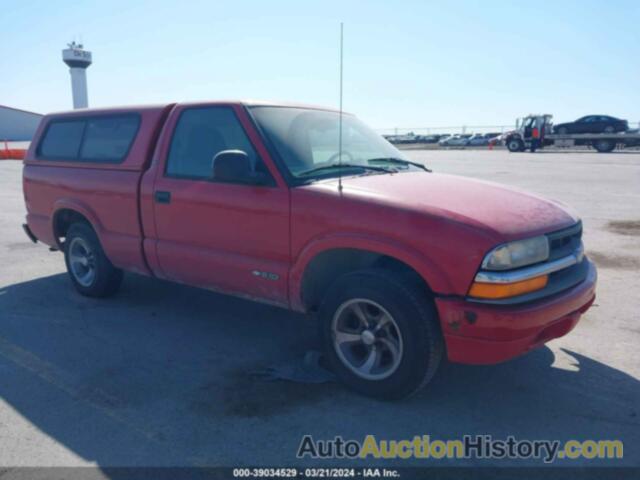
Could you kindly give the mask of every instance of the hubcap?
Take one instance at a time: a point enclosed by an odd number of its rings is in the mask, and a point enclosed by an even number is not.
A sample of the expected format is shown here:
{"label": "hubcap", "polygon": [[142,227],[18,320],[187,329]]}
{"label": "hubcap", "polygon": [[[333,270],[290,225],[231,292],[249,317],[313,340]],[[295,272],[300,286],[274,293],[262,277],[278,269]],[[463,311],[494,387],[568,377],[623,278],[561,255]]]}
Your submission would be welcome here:
{"label": "hubcap", "polygon": [[364,330],[361,335],[361,339],[364,344],[368,346],[373,345],[375,341],[375,335],[372,331],[368,330]]}
{"label": "hubcap", "polygon": [[87,242],[82,238],[76,237],[71,240],[69,247],[69,262],[71,274],[79,284],[85,287],[89,287],[94,281],[96,274],[96,270],[95,257],[94,253]]}
{"label": "hubcap", "polygon": [[375,302],[367,299],[352,299],[342,304],[337,310],[332,321],[332,333],[334,350],[344,365],[356,375],[367,380],[380,380],[386,378],[394,373],[400,364],[403,353],[403,344],[398,325],[388,311]]}

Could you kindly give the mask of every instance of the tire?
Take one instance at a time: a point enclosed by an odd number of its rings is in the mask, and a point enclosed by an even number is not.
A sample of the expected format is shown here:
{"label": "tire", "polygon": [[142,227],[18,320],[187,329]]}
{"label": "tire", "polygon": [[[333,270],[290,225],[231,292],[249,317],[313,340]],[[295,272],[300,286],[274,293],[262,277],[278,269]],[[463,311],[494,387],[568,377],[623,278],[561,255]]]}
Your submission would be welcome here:
{"label": "tire", "polygon": [[79,293],[89,297],[107,297],[117,293],[123,278],[122,270],[115,268],[106,256],[95,232],[87,223],[74,223],[67,231],[64,247],[65,263],[72,282]]}
{"label": "tire", "polygon": [[609,125],[604,128],[604,133],[615,133],[615,128],[613,126]]}
{"label": "tire", "polygon": [[[428,383],[437,371],[444,349],[444,344],[435,308],[427,292],[396,274],[392,274],[385,270],[367,269],[343,275],[331,286],[320,307],[319,316],[323,342],[330,365],[341,381],[354,390],[364,395],[380,399],[393,400],[404,398],[418,391]],[[359,319],[358,311],[363,313],[368,326]],[[375,362],[369,362],[373,354]]]}
{"label": "tire", "polygon": [[600,153],[608,153],[614,150],[616,145],[615,142],[608,140],[599,140],[593,143],[593,147]]}
{"label": "tire", "polygon": [[525,146],[523,141],[519,138],[515,137],[516,138],[512,138],[507,141],[507,147],[510,152],[521,152],[525,150]]}

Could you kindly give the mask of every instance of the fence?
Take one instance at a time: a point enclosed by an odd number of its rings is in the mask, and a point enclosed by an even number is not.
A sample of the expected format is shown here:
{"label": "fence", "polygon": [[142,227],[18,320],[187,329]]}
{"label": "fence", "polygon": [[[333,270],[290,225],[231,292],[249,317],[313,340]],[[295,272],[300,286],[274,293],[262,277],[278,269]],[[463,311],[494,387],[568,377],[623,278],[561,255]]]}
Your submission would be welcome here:
{"label": "fence", "polygon": [[11,159],[19,160],[24,159],[27,150],[30,142],[9,142],[5,140],[1,142],[0,149],[0,160],[4,160]]}
{"label": "fence", "polygon": [[461,126],[437,127],[399,127],[376,129],[376,131],[382,135],[409,135],[413,134],[418,135],[466,134],[479,133],[479,134],[494,133],[500,134],[514,129],[516,125],[465,125]]}

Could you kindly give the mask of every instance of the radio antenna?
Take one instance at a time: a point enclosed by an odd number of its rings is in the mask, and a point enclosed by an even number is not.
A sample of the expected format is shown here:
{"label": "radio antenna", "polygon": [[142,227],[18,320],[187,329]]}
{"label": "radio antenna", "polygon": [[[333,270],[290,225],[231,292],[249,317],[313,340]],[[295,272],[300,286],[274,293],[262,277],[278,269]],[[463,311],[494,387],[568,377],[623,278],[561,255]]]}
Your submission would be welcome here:
{"label": "radio antenna", "polygon": [[342,189],[342,144],[343,138],[342,140],[343,105],[343,21],[340,24],[340,64],[339,87],[339,143],[338,148],[339,170],[339,179],[338,188],[341,193]]}

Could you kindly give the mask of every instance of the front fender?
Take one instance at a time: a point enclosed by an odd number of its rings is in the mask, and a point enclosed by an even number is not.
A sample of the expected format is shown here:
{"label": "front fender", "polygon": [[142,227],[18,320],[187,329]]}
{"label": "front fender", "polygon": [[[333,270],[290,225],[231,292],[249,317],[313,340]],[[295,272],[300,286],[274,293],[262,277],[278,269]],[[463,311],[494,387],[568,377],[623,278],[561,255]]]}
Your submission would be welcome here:
{"label": "front fender", "polygon": [[392,240],[369,237],[361,234],[348,234],[344,233],[317,237],[308,242],[300,251],[290,271],[289,280],[289,295],[292,309],[303,312],[305,308],[302,298],[302,282],[305,271],[311,260],[321,253],[333,249],[357,249],[389,256],[406,264],[415,270],[426,282],[435,293],[447,293],[452,291],[452,285],[447,275],[435,262],[422,252]]}

